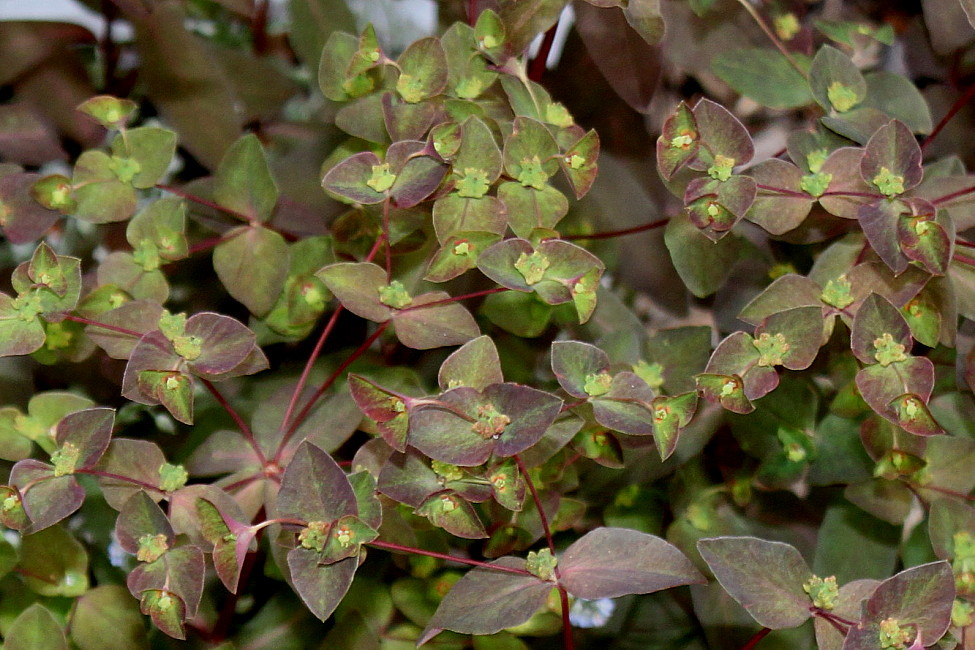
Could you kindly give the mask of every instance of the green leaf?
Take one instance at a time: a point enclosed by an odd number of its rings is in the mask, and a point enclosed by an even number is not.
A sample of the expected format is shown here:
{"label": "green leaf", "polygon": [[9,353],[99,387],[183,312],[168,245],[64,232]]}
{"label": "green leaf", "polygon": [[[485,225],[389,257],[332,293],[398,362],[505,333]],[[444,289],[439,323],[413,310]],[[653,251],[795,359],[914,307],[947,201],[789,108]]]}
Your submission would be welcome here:
{"label": "green leaf", "polygon": [[21,559],[20,567],[27,573],[25,579],[29,588],[40,595],[75,597],[84,594],[88,588],[88,557],[83,545],[61,526],[53,526],[41,531],[23,537],[20,551]]}
{"label": "green leaf", "polygon": [[503,378],[499,355],[493,339],[487,336],[479,336],[463,345],[447,357],[442,364],[438,373],[438,382],[442,391],[461,386],[468,386],[482,392],[489,385],[503,382]]}
{"label": "green leaf", "polygon": [[[323,178],[322,185],[326,191],[348,201],[367,205],[381,203],[385,197],[385,190],[393,184],[391,180],[388,185],[377,185],[377,170],[382,171],[382,164],[378,157],[372,152],[362,152],[345,159],[330,169]],[[381,191],[376,188],[385,186]],[[387,167],[386,173],[390,172]]]}
{"label": "green leaf", "polygon": [[656,143],[656,155],[658,171],[665,181],[671,180],[677,172],[696,158],[700,145],[700,134],[694,112],[682,101],[676,108],[674,113],[666,119],[662,127],[662,132]]}
{"label": "green leaf", "polygon": [[[629,529],[600,527],[588,532],[568,547],[559,562],[560,582],[568,592],[577,597],[586,599],[613,598],[629,594],[645,594],[682,585],[705,583],[705,579],[694,567],[690,560],[674,546],[655,536]],[[622,554],[613,550],[626,548]]]}
{"label": "green leaf", "polygon": [[[554,341],[551,347],[551,360],[552,370],[561,387],[570,395],[577,398],[588,399],[593,395],[586,387],[594,379],[605,375],[612,382],[612,376],[608,374],[610,365],[608,355],[594,345],[576,341]],[[608,392],[608,387],[599,394]]]}
{"label": "green leaf", "polygon": [[446,87],[448,79],[448,68],[444,50],[437,38],[428,37],[414,42],[404,51],[397,61],[400,73],[395,87],[402,98],[410,103],[415,103],[440,94]]}
{"label": "green leaf", "polygon": [[29,312],[25,312],[18,308],[16,301],[5,294],[0,293],[0,357],[7,356],[20,356],[32,353],[44,345],[46,337],[44,328],[40,321],[32,315],[25,319]]}
{"label": "green leaf", "polygon": [[697,542],[697,548],[721,585],[760,625],[773,629],[796,628],[810,617],[811,600],[802,586],[812,575],[808,565],[796,549],[788,544],[763,540],[752,537],[720,537],[704,539]]}
{"label": "green leaf", "polygon": [[896,307],[883,297],[872,292],[863,302],[854,317],[851,336],[851,349],[856,357],[865,364],[879,363],[885,366],[907,359],[913,343],[909,326]]}
{"label": "green leaf", "polygon": [[72,182],[75,188],[75,198],[78,206],[73,210],[73,215],[89,223],[100,224],[127,220],[136,212],[137,198],[134,187],[129,183],[121,181],[116,175],[113,169],[112,158],[100,151],[90,150],[85,152],[76,160]]}
{"label": "green leaf", "polygon": [[814,99],[827,111],[846,112],[860,104],[866,96],[867,92],[866,80],[849,57],[839,50],[829,45],[824,45],[818,51],[812,62],[809,73],[809,82]]}
{"label": "green leaf", "polygon": [[287,277],[289,253],[287,244],[280,234],[258,225],[241,227],[228,233],[229,238],[217,245],[213,253],[214,268],[221,282],[232,296],[243,304],[253,313],[258,316],[266,314],[275,303]]}
{"label": "green leaf", "polygon": [[901,121],[916,133],[930,133],[932,129],[932,118],[927,102],[915,84],[903,76],[889,71],[881,70],[865,75],[867,86],[867,96],[862,105],[882,111],[891,118]]}
{"label": "green leaf", "polygon": [[97,650],[104,647],[105,640],[110,638],[120,646],[134,650],[147,650],[149,646],[144,624],[136,602],[122,585],[101,585],[90,590],[77,599],[71,619],[71,640],[82,650]]}
{"label": "green leaf", "polygon": [[390,319],[391,309],[380,300],[381,290],[387,286],[385,270],[373,263],[338,263],[327,266],[316,274],[342,304],[346,309],[359,316],[377,322],[384,322]]}
{"label": "green leaf", "polygon": [[90,116],[96,120],[105,128],[117,130],[124,126],[137,110],[137,104],[132,100],[105,95],[90,98],[78,106],[77,110]]}
{"label": "green leaf", "polygon": [[[717,54],[711,61],[711,67],[714,73],[739,93],[769,108],[782,109],[792,109],[804,106],[812,102],[813,98],[806,80],[789,62],[780,52],[770,48],[745,48]],[[808,60],[801,56],[798,60],[808,65]]]}
{"label": "green leaf", "polygon": [[4,648],[11,650],[68,650],[68,645],[62,627],[48,609],[39,603],[34,603],[18,615],[9,626],[4,637]]}
{"label": "green leaf", "polygon": [[517,0],[503,0],[500,4],[500,16],[505,28],[507,52],[513,55],[520,53],[531,41],[538,34],[543,33],[556,22],[568,0],[542,0],[528,3]]}
{"label": "green leaf", "polygon": [[489,537],[474,508],[458,494],[448,491],[443,491],[429,496],[416,508],[416,514],[427,518],[436,526],[441,528],[455,536],[467,539],[481,539]]}
{"label": "green leaf", "polygon": [[139,189],[148,189],[153,187],[165,174],[171,163],[176,150],[177,134],[169,129],[147,126],[124,131],[113,138],[112,147],[113,154],[117,157],[125,156],[135,162],[138,170],[131,179],[132,186]]}
{"label": "green leaf", "polygon": [[723,284],[743,251],[742,241],[736,236],[730,235],[722,238],[718,241],[711,240],[691,222],[686,213],[682,212],[669,219],[664,235],[664,240],[675,268],[690,292],[697,297],[703,298],[717,291]]}
{"label": "green leaf", "polygon": [[518,237],[529,238],[534,229],[554,229],[568,211],[568,202],[564,194],[550,185],[544,184],[541,188],[527,187],[515,182],[503,182],[498,189],[498,198],[503,202],[511,229]]}
{"label": "green leaf", "polygon": [[219,204],[243,215],[250,220],[264,222],[270,218],[276,206],[279,194],[277,186],[269,168],[264,150],[256,135],[248,134],[236,141],[226,152],[216,172],[213,193],[214,198]]}
{"label": "green leaf", "polygon": [[546,185],[548,179],[558,171],[559,167],[557,160],[559,149],[553,137],[542,123],[526,117],[520,116],[515,118],[511,135],[505,139],[503,154],[505,171],[524,186],[542,190]]}
{"label": "green leaf", "polygon": [[485,196],[478,198],[461,197],[456,193],[451,193],[436,200],[433,205],[433,223],[439,241],[442,245],[453,235],[466,232],[486,232],[501,236],[507,228],[507,206],[497,198],[492,196]]}
{"label": "green leaf", "polygon": [[[467,634],[492,634],[525,622],[544,604],[553,585],[530,574],[520,575],[503,571],[475,568],[469,572],[451,588],[430,620],[418,642],[427,642],[444,629]],[[511,569],[524,569],[525,561],[514,557],[503,557],[491,563]]]}

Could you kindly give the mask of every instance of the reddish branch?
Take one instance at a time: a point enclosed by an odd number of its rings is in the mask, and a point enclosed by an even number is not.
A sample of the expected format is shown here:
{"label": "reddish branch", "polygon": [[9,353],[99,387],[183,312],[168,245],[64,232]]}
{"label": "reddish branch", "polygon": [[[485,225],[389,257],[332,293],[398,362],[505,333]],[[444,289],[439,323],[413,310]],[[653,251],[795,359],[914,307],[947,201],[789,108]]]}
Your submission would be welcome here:
{"label": "reddish branch", "polygon": [[485,569],[516,574],[524,576],[531,576],[532,574],[526,570],[474,560],[466,558],[462,558],[442,553],[415,548],[389,542],[374,540],[366,545],[391,551],[408,553],[427,556]]}
{"label": "reddish branch", "polygon": [[975,95],[975,83],[972,83],[954,103],[942,119],[938,123],[929,135],[925,139],[920,146],[923,152],[932,141],[939,135],[942,130],[955,116]]}
{"label": "reddish branch", "polygon": [[561,236],[563,240],[593,240],[606,239],[649,231],[665,225],[670,221],[669,217],[651,223],[620,230],[599,232],[590,234],[574,234]]}
{"label": "reddish branch", "polygon": [[751,650],[757,646],[759,642],[767,636],[772,630],[769,628],[763,628],[750,639],[742,648],[742,650]]}
{"label": "reddish branch", "polygon": [[220,392],[209,380],[199,377],[200,380],[212,395],[234,421],[245,439],[251,447],[262,466],[266,463],[266,458],[250,427],[247,424]]}

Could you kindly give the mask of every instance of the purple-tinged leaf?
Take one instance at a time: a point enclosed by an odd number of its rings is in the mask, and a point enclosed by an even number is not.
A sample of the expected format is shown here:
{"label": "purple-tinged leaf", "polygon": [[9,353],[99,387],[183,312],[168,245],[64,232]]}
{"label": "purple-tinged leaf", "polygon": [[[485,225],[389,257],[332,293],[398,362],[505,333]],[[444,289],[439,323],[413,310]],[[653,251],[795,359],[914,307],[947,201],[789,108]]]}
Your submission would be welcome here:
{"label": "purple-tinged leaf", "polygon": [[431,495],[422,502],[416,510],[416,514],[428,518],[434,525],[443,529],[455,536],[467,539],[481,539],[489,537],[473,507],[457,493],[448,490]]}
{"label": "purple-tinged leaf", "polygon": [[675,547],[658,537],[630,529],[602,527],[588,532],[569,547],[559,560],[560,584],[574,596],[587,599],[613,598],[625,595],[650,593],[682,585],[705,583],[705,579],[686,556]]}
{"label": "purple-tinged leaf", "polygon": [[142,335],[156,328],[163,311],[162,305],[148,300],[133,300],[109,311],[99,314],[97,320],[101,323],[139,332],[140,338],[109,329],[92,325],[86,327],[85,333],[113,359],[128,359]]}
{"label": "purple-tinged leaf", "polygon": [[905,430],[915,435],[924,436],[930,436],[944,434],[944,430],[934,418],[927,406],[926,400],[922,400],[919,396],[911,393],[906,393],[893,399],[888,405],[888,409],[895,414],[897,423]]}
{"label": "purple-tinged leaf", "polygon": [[951,567],[947,562],[941,561],[922,565],[907,569],[882,582],[862,605],[862,618],[856,626],[852,627],[843,646],[843,650],[872,650],[883,644],[884,639],[904,634],[905,643],[913,643],[912,647],[922,648],[932,645],[944,635],[951,621],[951,614],[955,593],[954,580]]}
{"label": "purple-tinged leaf", "polygon": [[182,598],[175,593],[164,589],[150,589],[141,593],[140,602],[140,611],[144,614],[149,615],[154,624],[162,631],[171,637],[181,640],[186,640],[184,622],[186,618],[186,608]]}
{"label": "purple-tinged leaf", "polygon": [[[848,620],[857,620],[860,616],[861,602],[869,598],[881,581],[870,579],[861,579],[842,585],[839,589],[835,604],[830,613]],[[817,616],[814,620],[816,639],[819,650],[841,650],[846,637],[824,618]]]}
{"label": "purple-tinged leaf", "polygon": [[697,548],[722,587],[761,625],[773,629],[796,628],[810,617],[811,598],[803,589],[803,584],[813,575],[806,562],[795,548],[787,544],[750,537],[720,537],[698,540]]}
{"label": "purple-tinged leaf", "polygon": [[795,274],[787,274],[776,279],[764,290],[744,307],[738,315],[739,319],[756,326],[760,325],[763,321],[774,314],[797,308],[814,306],[821,307],[822,303],[821,297],[822,289],[816,282],[807,277]]}
{"label": "purple-tinged leaf", "polygon": [[[166,462],[165,456],[156,444],[148,441],[119,438],[114,438],[96,467],[97,471],[137,480],[142,483],[158,487],[160,482],[160,469]],[[103,477],[99,477],[102,493],[106,501],[113,509],[120,510],[133,494],[142,490],[139,486],[128,481]],[[150,492],[150,496],[156,498],[161,497],[161,493]]]}
{"label": "purple-tinged leaf", "polygon": [[901,122],[893,120],[873,133],[866,145],[860,167],[860,172],[863,180],[872,185],[882,194],[887,197],[897,196],[917,186],[923,178],[922,161],[923,155],[911,129]]}
{"label": "purple-tinged leaf", "polygon": [[70,650],[61,625],[51,612],[39,603],[34,603],[22,611],[9,624],[4,636],[4,649],[9,650]]}
{"label": "purple-tinged leaf", "polygon": [[[555,585],[528,574],[522,575],[484,568],[474,568],[458,581],[444,597],[420,638],[418,642],[424,644],[444,629],[466,634],[492,634],[527,621],[545,602]],[[513,557],[503,557],[490,564],[513,569],[525,569],[525,560]]]}
{"label": "purple-tinged leaf", "polygon": [[662,460],[666,460],[672,455],[676,448],[680,432],[683,428],[689,424],[697,408],[697,395],[694,391],[673,396],[658,396],[652,401],[653,413],[653,433],[656,446]]}
{"label": "purple-tinged leaf", "polygon": [[744,217],[774,235],[782,235],[798,227],[805,219],[812,207],[815,199],[804,195],[805,191],[802,187],[803,176],[799,168],[795,165],[786,161],[773,158],[762,162],[749,169],[747,173],[757,185],[778,188],[782,192],[761,188]]}
{"label": "purple-tinged leaf", "polygon": [[76,459],[72,463],[72,469],[88,469],[94,466],[103,455],[111,440],[111,434],[114,423],[115,410],[106,408],[93,408],[74,412],[67,415],[59,421],[56,430],[56,440],[62,453],[77,453]]}
{"label": "purple-tinged leaf", "polygon": [[692,223],[711,239],[717,241],[745,216],[755,200],[757,192],[756,182],[748,176],[735,175],[723,181],[710,178],[696,178],[688,184],[684,197],[685,208]]}
{"label": "purple-tinged leaf", "polygon": [[899,223],[908,217],[909,210],[906,204],[898,200],[882,199],[875,202],[864,204],[859,209],[857,215],[860,225],[871,247],[890,269],[899,275],[907,268],[909,261],[901,247],[901,243],[898,238]]}
{"label": "purple-tinged leaf", "polygon": [[879,294],[872,293],[863,302],[857,311],[853,321],[851,336],[851,350],[860,361],[866,364],[879,363],[886,366],[892,363],[905,360],[909,356],[913,342],[909,326],[896,307]]}
{"label": "purple-tinged leaf", "polygon": [[465,418],[443,407],[427,406],[412,410],[410,420],[410,444],[431,458],[456,465],[472,466],[484,463],[493,452],[501,456],[511,456],[525,450],[539,441],[560,412],[562,401],[546,392],[513,383],[489,385],[482,393],[465,386],[442,393],[438,399],[465,414]]}
{"label": "purple-tinged leaf", "polygon": [[694,114],[685,103],[681,102],[673,114],[666,119],[663,125],[661,134],[656,144],[657,167],[661,176],[668,181],[683,167],[696,158],[700,144],[700,136]]}
{"label": "purple-tinged leaf", "polygon": [[717,404],[730,411],[737,413],[746,414],[752,412],[755,408],[751,402],[745,394],[743,381],[740,376],[708,373],[703,373],[696,376],[697,393],[710,403]]}
{"label": "purple-tinged leaf", "polygon": [[616,434],[600,426],[585,427],[576,434],[571,442],[571,447],[584,457],[588,458],[605,467],[619,469],[625,466],[623,459],[623,449]]}
{"label": "purple-tinged leaf", "polygon": [[383,465],[379,475],[377,485],[379,492],[396,501],[418,508],[431,495],[444,489],[440,478],[431,468],[426,458],[414,448],[408,447],[405,453],[393,453]]}
{"label": "purple-tinged leaf", "polygon": [[250,329],[235,319],[211,312],[203,312],[192,315],[186,322],[185,336],[198,338],[198,356],[187,357],[187,365],[196,375],[207,378],[229,372],[242,363],[252,351],[256,342],[256,336]]}
{"label": "purple-tinged leaf", "polygon": [[935,375],[933,363],[927,357],[910,357],[905,360],[888,365],[876,364],[862,368],[856,375],[856,386],[864,400],[877,414],[896,424],[901,425],[900,410],[900,398],[906,394],[912,394],[911,402],[925,404],[930,397],[933,388]]}
{"label": "purple-tinged leaf", "polygon": [[552,369],[561,387],[573,397],[584,399],[605,394],[609,390],[612,377],[609,373],[610,364],[608,355],[598,348],[590,344],[577,341],[554,341],[551,347]]}
{"label": "purple-tinged leaf", "polygon": [[[418,141],[404,141],[391,144],[386,158],[393,165],[401,155],[405,159],[402,165],[395,167],[396,178],[389,191],[389,196],[397,208],[408,208],[416,205],[432,194],[439,186],[448,170],[447,166],[430,156],[418,153],[425,147],[425,143]],[[402,154],[396,150],[400,147],[404,148]]]}
{"label": "purple-tinged leaf", "polygon": [[203,551],[198,546],[181,546],[167,551],[163,556],[153,562],[137,566],[127,577],[127,587],[134,596],[139,597],[148,590],[168,590],[180,598],[186,608],[186,615],[189,619],[195,616],[201,600],[205,573],[205,565]]}
{"label": "purple-tinged leaf", "polygon": [[832,152],[822,165],[820,173],[824,178],[828,176],[829,180],[827,192],[819,198],[820,205],[828,212],[841,218],[856,219],[860,206],[883,198],[877,188],[863,180],[859,172],[860,164],[864,154],[863,149],[851,147],[842,147]]}
{"label": "purple-tinged leaf", "polygon": [[574,143],[565,151],[560,159],[560,165],[571,187],[576,198],[580,199],[588,193],[598,173],[597,159],[599,154],[600,146],[598,135],[595,130],[590,130],[587,134]]}
{"label": "purple-tinged leaf", "polygon": [[345,515],[358,514],[357,506],[354,492],[346,474],[330,455],[310,443],[306,442],[299,447],[284,473],[277,502],[279,516],[310,521],[332,522]]}
{"label": "purple-tinged leaf", "polygon": [[375,420],[380,433],[389,445],[398,451],[405,451],[408,427],[410,398],[398,394],[383,388],[363,377],[350,373],[348,383],[351,394],[358,407],[366,416]]}
{"label": "purple-tinged leaf", "polygon": [[514,120],[512,134],[505,139],[503,150],[504,167],[509,176],[516,180],[523,186],[542,190],[547,185],[547,180],[559,170],[558,158],[559,148],[552,135],[544,125],[531,118],[520,116]]}
{"label": "purple-tinged leaf", "polygon": [[196,502],[196,508],[200,519],[202,536],[213,545],[212,556],[214,567],[220,580],[231,593],[236,593],[241,570],[256,533],[253,528],[222,514],[215,504],[199,497]]}
{"label": "purple-tinged leaf", "polygon": [[480,336],[466,343],[449,355],[442,364],[438,373],[438,382],[442,391],[461,386],[468,386],[480,391],[492,384],[503,383],[503,377],[497,349],[492,338],[488,336]]}
{"label": "purple-tinged leaf", "polygon": [[169,520],[158,504],[144,492],[140,490],[125,503],[116,521],[115,532],[120,546],[130,554],[137,555],[139,560],[145,562],[153,562],[174,545],[175,534]]}
{"label": "purple-tinged leaf", "polygon": [[[322,181],[322,185],[327,192],[347,201],[366,205],[382,203],[386,195],[385,193],[392,184],[387,185],[377,179],[382,178],[376,171],[382,172],[382,162],[373,152],[361,152],[346,159],[331,168],[325,175]],[[374,187],[382,187],[381,192]]]}
{"label": "purple-tinged leaf", "polygon": [[155,394],[144,393],[140,387],[140,374],[144,371],[155,371],[176,372],[183,360],[176,353],[171,342],[157,329],[144,335],[135,346],[132,351],[122,380],[122,395],[128,399],[141,403],[152,405],[159,404],[160,400]]}
{"label": "purple-tinged leaf", "polygon": [[646,436],[654,433],[653,419],[654,410],[651,404],[656,395],[643,379],[631,372],[621,372],[613,376],[607,392],[591,399],[594,419],[602,425],[625,434]]}
{"label": "purple-tinged leaf", "polygon": [[824,336],[824,321],[821,305],[794,308],[769,315],[755,331],[756,346],[764,340],[776,340],[780,336],[785,346],[780,346],[781,354],[778,359],[784,367],[790,370],[803,370],[809,367],[815,359],[821,345],[825,343]]}
{"label": "purple-tinged leaf", "polygon": [[39,174],[27,173],[14,173],[0,177],[0,231],[11,244],[25,244],[38,240],[61,216],[57,210],[49,209],[33,198],[31,190],[35,183],[41,178]]}
{"label": "purple-tinged leaf", "polygon": [[359,560],[358,556],[347,558],[331,564],[319,564],[319,553],[310,549],[299,547],[288,552],[287,561],[292,583],[296,591],[310,611],[318,618],[323,621],[329,617],[342,600],[351,585]]}
{"label": "purple-tinged leaf", "polygon": [[[397,338],[407,347],[422,350],[465,343],[478,336],[480,331],[475,320],[468,310],[458,302],[449,302],[451,296],[445,292],[430,292],[415,297],[406,308],[392,311],[392,318]],[[428,307],[423,306],[432,303],[439,303]]]}
{"label": "purple-tinged leaf", "polygon": [[[422,139],[428,132],[432,124],[443,119],[441,109],[436,103],[428,101],[412,104],[405,101],[397,95],[391,92],[384,92],[380,98],[384,126],[390,138],[394,141]],[[351,110],[355,104],[351,104],[347,107],[343,107],[342,111]],[[366,100],[375,96],[369,95],[362,99]],[[386,141],[383,137],[379,142]],[[335,122],[338,124],[338,114]]]}
{"label": "purple-tinged leaf", "polygon": [[927,271],[933,275],[944,275],[950,262],[953,244],[952,239],[942,224],[930,217],[913,218],[909,217],[903,217],[897,221],[897,239],[905,256],[911,260],[917,262]]}
{"label": "purple-tinged leaf", "polygon": [[22,529],[23,534],[30,534],[47,528],[67,517],[80,508],[85,498],[85,492],[72,475],[56,476],[54,467],[33,459],[25,459],[15,464],[10,473],[10,485],[19,490],[23,509],[30,521],[29,525]]}
{"label": "purple-tinged leaf", "polygon": [[718,155],[730,159],[733,167],[748,163],[754,155],[754,146],[747,130],[733,114],[721,105],[707,99],[702,99],[695,105],[693,110],[702,143],[709,153],[703,157],[700,152],[698,158],[691,166],[705,172],[714,163]]}
{"label": "purple-tinged leaf", "polygon": [[347,310],[359,316],[375,322],[384,322],[390,319],[391,308],[380,301],[380,292],[387,284],[385,271],[377,265],[370,263],[337,263],[325,267],[316,274]]}

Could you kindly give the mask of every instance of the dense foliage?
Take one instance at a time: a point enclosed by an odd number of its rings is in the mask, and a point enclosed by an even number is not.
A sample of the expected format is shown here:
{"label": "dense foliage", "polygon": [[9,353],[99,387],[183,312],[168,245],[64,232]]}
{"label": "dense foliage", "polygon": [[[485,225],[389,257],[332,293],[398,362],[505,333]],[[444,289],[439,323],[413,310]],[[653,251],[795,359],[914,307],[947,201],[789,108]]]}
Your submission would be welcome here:
{"label": "dense foliage", "polygon": [[[0,631],[5,649],[126,647],[321,648],[660,648],[975,648],[975,327],[975,176],[967,174],[975,7],[967,0],[924,0],[920,6],[715,0],[586,0],[493,0],[443,0],[436,34],[407,38],[403,23],[377,29],[342,0],[92,0],[103,34],[63,23],[0,22],[0,233]],[[558,32],[568,33],[560,58],[545,67]]]}

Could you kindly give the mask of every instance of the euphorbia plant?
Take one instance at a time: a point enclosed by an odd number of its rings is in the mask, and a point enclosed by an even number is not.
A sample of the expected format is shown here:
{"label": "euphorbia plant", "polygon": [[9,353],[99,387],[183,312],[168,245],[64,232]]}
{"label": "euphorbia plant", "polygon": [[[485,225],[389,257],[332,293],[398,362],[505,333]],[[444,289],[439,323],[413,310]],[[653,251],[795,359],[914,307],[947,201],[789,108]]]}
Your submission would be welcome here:
{"label": "euphorbia plant", "polygon": [[[970,645],[975,589],[971,354],[965,354],[975,299],[969,238],[975,184],[959,158],[930,147],[958,110],[934,126],[927,101],[909,78],[864,62],[864,54],[907,35],[859,17],[793,13],[785,6],[691,4],[593,0],[575,4],[578,35],[622,103],[604,96],[613,117],[632,124],[632,108],[662,115],[634,166],[653,161],[662,186],[628,172],[617,133],[609,141],[575,122],[586,97],[566,92],[566,69],[544,70],[565,0],[444,3],[444,29],[395,52],[372,25],[356,28],[339,0],[292,0],[290,33],[267,33],[268,4],[167,0],[150,9],[114,4],[136,30],[133,44],[106,38],[97,48],[103,90],[83,99],[71,118],[80,152],[56,169],[34,158],[0,168],[0,217],[10,281],[0,296],[0,357],[23,358],[9,372],[28,388],[0,410],[0,455],[5,464],[0,521],[10,532],[0,544],[0,629],[6,647],[101,647],[108,634],[127,647],[187,643],[306,647],[313,633],[328,647],[524,647],[545,636],[567,648],[609,636],[640,647],[947,648]],[[674,89],[639,57],[662,57],[720,99],[736,92],[759,107],[750,116],[700,95],[650,106],[654,88]],[[664,269],[665,287],[629,287],[636,264],[602,242],[658,229],[639,254]],[[644,200],[670,215],[634,224],[615,221],[614,208]],[[678,41],[688,28],[717,45],[705,68]],[[964,41],[932,41],[964,77]],[[735,51],[719,33],[754,28],[755,46]],[[185,10],[214,27],[207,43],[187,29]],[[135,87],[116,68],[128,49],[138,56]],[[537,56],[524,52],[542,34]]]}

